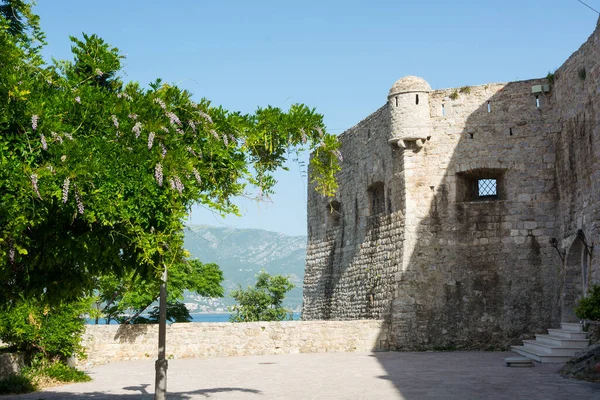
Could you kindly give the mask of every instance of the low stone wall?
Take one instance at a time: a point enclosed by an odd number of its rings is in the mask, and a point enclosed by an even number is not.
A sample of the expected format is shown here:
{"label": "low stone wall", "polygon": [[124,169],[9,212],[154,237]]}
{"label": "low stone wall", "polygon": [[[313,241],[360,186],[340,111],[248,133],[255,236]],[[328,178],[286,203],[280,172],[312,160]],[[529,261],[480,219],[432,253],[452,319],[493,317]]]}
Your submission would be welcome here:
{"label": "low stone wall", "polygon": [[[387,327],[383,320],[360,320],[358,321],[295,321],[239,323],[175,323],[167,327],[167,357],[171,359],[198,357],[209,357],[334,352],[368,351],[387,348]],[[83,344],[88,355],[88,359],[79,361],[79,366],[85,367],[117,361],[144,359],[155,359],[157,355],[158,325],[89,325],[83,337]]]}
{"label": "low stone wall", "polygon": [[0,380],[4,379],[11,375],[19,374],[24,365],[24,355],[20,353],[5,353],[0,355]]}

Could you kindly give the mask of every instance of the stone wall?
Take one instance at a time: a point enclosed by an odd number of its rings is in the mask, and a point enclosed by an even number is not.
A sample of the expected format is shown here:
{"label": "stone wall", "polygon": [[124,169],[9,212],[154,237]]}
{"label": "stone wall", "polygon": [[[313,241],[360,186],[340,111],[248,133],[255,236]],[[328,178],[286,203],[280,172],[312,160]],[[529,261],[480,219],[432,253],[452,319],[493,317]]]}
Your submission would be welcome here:
{"label": "stone wall", "polygon": [[0,380],[1,380],[10,376],[19,374],[24,365],[24,355],[21,353],[0,353]]}
{"label": "stone wall", "polygon": [[[558,194],[557,233],[561,251],[565,253],[566,262],[563,270],[562,305],[564,320],[575,319],[571,312],[573,303],[580,297],[591,282],[600,283],[600,262],[597,255],[588,255],[583,242],[588,244],[597,243],[600,232],[600,136],[600,100],[600,35],[598,26],[588,40],[555,73],[554,91],[562,129],[554,138],[554,145],[557,150],[556,170]],[[579,229],[583,237],[577,239]],[[582,271],[581,264],[587,264]]]}
{"label": "stone wall", "polygon": [[[600,282],[600,267],[589,246],[599,234],[600,208],[600,108],[600,35],[598,31],[556,72],[553,80],[541,79],[432,91],[423,79],[409,76],[394,83],[387,104],[341,135],[343,162],[338,178],[340,189],[335,201],[339,217],[333,220],[329,201],[309,191],[308,216],[309,231],[303,319],[329,319],[384,318],[390,322],[390,347],[400,349],[461,348],[502,348],[574,317],[572,307],[591,282]],[[498,191],[491,197],[479,196],[477,186],[481,179],[495,179]]]}
{"label": "stone wall", "polygon": [[[368,351],[387,347],[386,329],[383,321],[372,320],[346,322],[328,321],[296,321],[241,323],[175,323],[167,327],[167,357],[176,359],[185,358],[306,353]],[[79,361],[80,366],[91,366],[117,361],[144,359],[155,359],[157,354],[158,332],[158,325],[88,325],[83,338],[83,344],[88,355],[88,359]]]}
{"label": "stone wall", "polygon": [[[389,109],[384,106],[359,124],[342,134],[342,151],[344,158],[338,178],[342,183],[334,201],[338,202],[340,215],[337,223],[332,217],[331,199],[320,196],[311,188],[307,191],[309,196],[307,261],[305,273],[303,319],[329,319],[344,320],[369,318],[380,319],[387,315],[395,291],[394,278],[400,265],[402,246],[403,221],[401,192],[402,185],[397,152],[386,143],[389,130]],[[378,208],[378,212],[371,212],[374,206]]]}

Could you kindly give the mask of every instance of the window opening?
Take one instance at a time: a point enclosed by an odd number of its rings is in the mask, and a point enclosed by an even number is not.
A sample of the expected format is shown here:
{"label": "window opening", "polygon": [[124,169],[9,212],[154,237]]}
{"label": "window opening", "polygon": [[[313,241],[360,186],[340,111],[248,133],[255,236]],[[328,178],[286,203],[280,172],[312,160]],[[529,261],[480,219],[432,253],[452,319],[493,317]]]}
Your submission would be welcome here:
{"label": "window opening", "polygon": [[505,170],[501,169],[485,168],[479,168],[471,170],[457,173],[455,178],[457,178],[456,195],[457,202],[468,202],[481,200],[485,201],[496,200],[506,200],[506,192],[504,184],[504,178]]}
{"label": "window opening", "polygon": [[509,128],[509,135],[512,136],[513,134],[513,129],[511,128]]}
{"label": "window opening", "polygon": [[395,100],[395,106],[398,107],[398,98],[396,95]]}
{"label": "window opening", "polygon": [[470,137],[470,139],[473,139],[474,135],[473,133],[469,133]]}
{"label": "window opening", "polygon": [[419,96],[420,95],[416,94],[415,104],[418,105],[419,103]]}
{"label": "window opening", "polygon": [[539,108],[540,108],[540,102],[539,95],[536,95],[536,107]]}
{"label": "window opening", "polygon": [[385,193],[384,186],[383,182],[376,182],[371,185],[368,189],[368,193],[370,210],[370,215],[376,215],[385,212]]}
{"label": "window opening", "polygon": [[333,200],[329,203],[327,207],[327,221],[329,227],[336,227],[340,226],[341,222],[342,213],[341,212],[341,202]]}
{"label": "window opening", "polygon": [[442,116],[446,117],[444,116],[446,116],[445,105],[446,104],[442,104],[441,106],[442,112]]}
{"label": "window opening", "polygon": [[478,197],[483,198],[481,197],[486,197],[497,196],[497,179],[479,179],[477,183],[478,183]]}
{"label": "window opening", "polygon": [[491,105],[489,100],[487,103],[487,112],[490,113],[491,111]]}

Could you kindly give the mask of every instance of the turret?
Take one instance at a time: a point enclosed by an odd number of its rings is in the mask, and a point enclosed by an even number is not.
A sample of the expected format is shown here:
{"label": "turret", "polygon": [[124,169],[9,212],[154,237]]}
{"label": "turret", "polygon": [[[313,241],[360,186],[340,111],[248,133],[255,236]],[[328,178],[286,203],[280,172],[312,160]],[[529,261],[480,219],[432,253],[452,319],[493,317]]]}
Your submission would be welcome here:
{"label": "turret", "polygon": [[399,147],[405,147],[407,142],[413,141],[421,148],[425,141],[431,134],[431,126],[429,102],[429,93],[431,89],[430,85],[422,78],[414,76],[407,76],[397,81],[389,91],[388,98],[391,122],[391,137],[388,142],[398,144]]}

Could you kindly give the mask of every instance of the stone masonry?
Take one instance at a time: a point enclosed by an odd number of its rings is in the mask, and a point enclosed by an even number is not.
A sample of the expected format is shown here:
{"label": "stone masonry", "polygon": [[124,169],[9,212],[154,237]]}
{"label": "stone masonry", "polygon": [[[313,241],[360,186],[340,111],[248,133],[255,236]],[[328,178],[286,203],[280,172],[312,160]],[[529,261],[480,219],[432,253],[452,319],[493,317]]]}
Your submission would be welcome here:
{"label": "stone masonry", "polygon": [[[214,357],[311,353],[368,351],[387,348],[387,341],[385,323],[380,320],[364,320],[362,321],[297,321],[234,323],[175,323],[167,326],[167,357],[175,359],[199,357]],[[152,360],[156,358],[158,335],[158,325],[88,325],[81,341],[88,358],[77,361],[80,366],[86,367],[121,361],[148,359]]]}
{"label": "stone masonry", "polygon": [[576,320],[572,308],[591,283],[600,283],[600,264],[590,245],[598,241],[600,210],[600,24],[590,38],[550,78],[433,91],[425,80],[411,76],[402,78],[391,87],[386,104],[340,136],[343,163],[337,180],[341,188],[334,199],[325,198],[308,189],[308,241],[303,316],[305,320],[387,319],[392,349],[502,348],[561,323]]}

